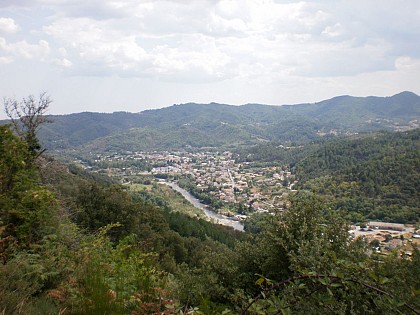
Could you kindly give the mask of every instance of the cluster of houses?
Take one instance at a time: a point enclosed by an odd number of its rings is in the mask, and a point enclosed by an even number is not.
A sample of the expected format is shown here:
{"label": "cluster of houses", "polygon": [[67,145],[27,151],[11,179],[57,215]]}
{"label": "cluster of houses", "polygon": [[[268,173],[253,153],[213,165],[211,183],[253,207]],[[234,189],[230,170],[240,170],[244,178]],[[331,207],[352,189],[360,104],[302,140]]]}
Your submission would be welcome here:
{"label": "cluster of houses", "polygon": [[195,180],[198,188],[218,198],[228,204],[242,204],[248,209],[253,212],[270,212],[282,209],[284,200],[280,197],[290,191],[295,183],[294,177],[291,172],[281,167],[274,166],[266,167],[256,167],[251,163],[236,163],[232,156],[232,152],[226,151],[224,152],[203,152],[195,153],[185,152],[176,154],[160,155],[160,158],[166,158],[169,165],[163,168],[159,167],[152,169],[152,173],[156,174],[161,173],[165,173],[173,175],[180,174],[184,174],[192,176]]}
{"label": "cluster of houses", "polygon": [[[247,212],[275,212],[283,209],[285,200],[283,197],[290,193],[297,182],[293,174],[283,166],[277,166],[257,167],[253,162],[236,163],[231,151],[219,152],[128,152],[101,156],[97,155],[93,161],[98,165],[107,165],[106,169],[99,167],[99,171],[105,172],[109,175],[119,177],[124,181],[128,176],[147,175],[170,177],[175,178],[180,175],[189,175],[194,179],[198,188],[220,199],[227,205],[244,205]],[[408,227],[403,224],[374,221],[370,221],[364,228],[354,225],[349,232],[354,237],[364,237],[370,242],[377,240],[380,245],[376,248],[376,252],[387,251],[397,248],[405,248],[404,255],[410,255],[411,251],[406,248],[420,246],[420,230],[415,231],[414,227]],[[238,220],[246,219],[246,215],[236,214]],[[146,162],[136,165],[135,161]],[[117,166],[120,164],[126,167]],[[84,168],[91,168],[89,165]],[[149,165],[147,169],[143,167]]]}
{"label": "cluster of houses", "polygon": [[395,249],[399,249],[402,255],[411,256],[412,250],[416,247],[420,247],[420,230],[415,230],[414,226],[409,226],[399,223],[382,222],[376,221],[370,221],[365,227],[356,226],[352,226],[352,228],[349,232],[354,237],[363,237],[371,244],[376,244],[373,250],[377,253],[385,254],[390,251]]}
{"label": "cluster of houses", "polygon": [[109,175],[122,176],[145,175],[145,174],[170,176],[183,175],[189,175],[193,177],[198,188],[218,198],[228,204],[241,204],[253,212],[269,212],[281,210],[284,202],[282,196],[289,193],[296,182],[292,173],[282,166],[256,167],[251,162],[236,163],[230,150],[223,152],[128,152],[104,156],[95,156],[95,163],[106,162],[110,164],[117,161],[146,161],[153,166],[149,170],[139,169],[134,165],[122,168],[116,167],[105,170]]}

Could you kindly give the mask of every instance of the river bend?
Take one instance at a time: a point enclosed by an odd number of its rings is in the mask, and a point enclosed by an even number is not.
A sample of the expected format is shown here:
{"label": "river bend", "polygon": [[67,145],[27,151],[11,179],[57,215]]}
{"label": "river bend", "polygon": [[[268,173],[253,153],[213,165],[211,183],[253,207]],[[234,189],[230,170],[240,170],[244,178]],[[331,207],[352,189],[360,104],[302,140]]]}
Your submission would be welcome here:
{"label": "river bend", "polygon": [[207,206],[202,203],[196,198],[187,191],[175,183],[173,182],[164,182],[168,185],[175,190],[182,194],[184,198],[188,200],[192,205],[199,209],[203,211],[207,217],[214,220],[216,223],[232,227],[236,230],[243,231],[244,229],[243,225],[238,221],[233,220],[226,216],[219,214],[208,209]]}

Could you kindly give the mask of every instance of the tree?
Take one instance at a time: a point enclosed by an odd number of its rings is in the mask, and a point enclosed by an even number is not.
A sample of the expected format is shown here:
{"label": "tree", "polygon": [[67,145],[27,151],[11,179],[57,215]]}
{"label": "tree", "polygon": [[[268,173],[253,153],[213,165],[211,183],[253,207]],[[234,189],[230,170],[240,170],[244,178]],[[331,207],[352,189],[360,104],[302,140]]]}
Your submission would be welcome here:
{"label": "tree", "polygon": [[26,142],[20,139],[13,133],[9,126],[0,126],[0,259],[6,259],[10,251],[8,243],[15,243],[21,248],[26,248],[42,239],[46,235],[53,233],[57,225],[57,215],[58,203],[51,192],[47,189],[39,184],[39,175],[35,165],[28,163],[28,150]]}
{"label": "tree", "polygon": [[388,242],[392,240],[392,238],[391,234],[386,234],[385,237],[385,242]]}
{"label": "tree", "polygon": [[376,248],[380,246],[380,241],[377,239],[375,239],[370,242],[370,246],[373,248]]}
{"label": "tree", "polygon": [[26,144],[14,135],[12,130],[7,126],[0,126],[0,195],[11,192],[16,182],[22,182],[18,180],[21,173],[25,171],[26,167],[26,161],[28,154]]}
{"label": "tree", "polygon": [[[388,257],[380,264],[366,254],[366,242],[361,238],[354,240],[349,239],[347,223],[338,214],[328,209],[322,199],[306,193],[300,192],[291,198],[291,205],[286,212],[271,218],[271,222],[261,234],[256,244],[267,253],[269,257],[264,257],[260,267],[254,266],[255,273],[262,275],[255,283],[260,286],[260,291],[242,310],[242,314],[304,314],[399,314],[418,313],[419,261],[419,252],[414,250],[412,259],[405,259],[398,256]],[[242,255],[248,257],[252,255]]]}
{"label": "tree", "polygon": [[18,136],[27,143],[29,152],[34,160],[46,150],[41,150],[41,146],[37,137],[37,132],[40,126],[48,121],[48,120],[45,114],[49,106],[52,101],[45,91],[40,94],[38,101],[33,95],[31,95],[19,101],[11,98],[4,98],[4,108],[5,112],[10,119]]}
{"label": "tree", "polygon": [[[38,171],[34,162],[43,152],[36,135],[41,124],[47,121],[44,115],[51,101],[45,92],[41,94],[37,102],[32,95],[19,102],[13,99],[4,98],[4,108],[6,113],[11,120],[14,132],[10,126],[0,126],[0,133],[0,243],[6,239],[14,239],[21,248],[25,248],[38,241],[55,229],[56,221],[55,211],[57,210],[57,202],[50,192],[38,184],[39,178]],[[5,258],[4,254],[9,246],[1,246],[0,251],[0,257]]]}

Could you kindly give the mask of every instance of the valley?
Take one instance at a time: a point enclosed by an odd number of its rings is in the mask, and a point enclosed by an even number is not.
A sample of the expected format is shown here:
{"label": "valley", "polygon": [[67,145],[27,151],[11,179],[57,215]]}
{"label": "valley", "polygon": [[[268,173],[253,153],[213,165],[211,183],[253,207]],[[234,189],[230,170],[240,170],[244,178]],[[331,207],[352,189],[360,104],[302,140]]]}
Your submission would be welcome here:
{"label": "valley", "polygon": [[0,0],[0,57],[2,110],[0,114],[0,315],[384,315],[407,314],[420,315],[420,0],[390,1],[192,0],[88,0]]}
{"label": "valley", "polygon": [[318,103],[281,107],[258,105],[185,104],[141,113],[83,113],[53,117],[54,123],[43,125],[38,138],[17,137],[10,125],[0,125],[1,148],[0,153],[0,255],[0,302],[3,309],[12,309],[13,314],[24,308],[27,314],[47,308],[51,314],[60,312],[102,314],[279,314],[292,309],[303,314],[324,312],[339,313],[344,309],[357,314],[372,310],[385,310],[384,314],[416,310],[418,298],[413,292],[418,286],[420,222],[420,169],[419,96],[404,92],[389,98],[355,98],[344,96]]}
{"label": "valley", "polygon": [[239,221],[246,220],[248,215],[255,213],[272,213],[282,211],[285,203],[285,199],[297,182],[294,175],[289,171],[287,165],[281,165],[274,163],[270,166],[260,166],[250,162],[236,163],[232,152],[228,151],[170,152],[126,152],[107,155],[96,154],[85,160],[78,159],[74,161],[89,171],[113,177],[123,184],[128,186],[132,184],[143,183],[145,179],[151,177],[158,182],[177,183],[203,202],[213,211]]}

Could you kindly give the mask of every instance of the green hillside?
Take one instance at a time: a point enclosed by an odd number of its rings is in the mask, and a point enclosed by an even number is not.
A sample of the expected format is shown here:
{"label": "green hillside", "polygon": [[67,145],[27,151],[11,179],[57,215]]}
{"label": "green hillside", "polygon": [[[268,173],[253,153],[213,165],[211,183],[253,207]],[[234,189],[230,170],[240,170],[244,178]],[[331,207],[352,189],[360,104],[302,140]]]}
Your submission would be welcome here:
{"label": "green hillside", "polygon": [[345,128],[351,130],[374,130],[382,126],[388,128],[393,124],[394,128],[400,124],[405,124],[415,117],[419,117],[420,113],[420,103],[419,96],[410,92],[403,92],[390,97],[361,97],[341,96],[315,104],[314,106],[306,105],[298,108],[315,119],[323,121],[336,122],[339,128]]}
{"label": "green hillside", "polygon": [[301,159],[295,166],[295,171],[300,182],[297,187],[301,189],[307,189],[332,198],[333,207],[344,211],[352,221],[356,221],[372,219],[399,222],[420,222],[420,128],[409,132],[383,133],[361,136],[357,139],[336,141],[321,146]]}
{"label": "green hillside", "polygon": [[110,114],[100,113],[84,113],[50,117],[52,123],[44,126],[40,133],[41,140],[49,149],[84,148],[94,150],[136,149],[140,150],[211,146],[232,146],[244,144],[256,144],[268,141],[278,141],[286,143],[306,143],[320,139],[326,136],[346,135],[358,132],[380,130],[405,130],[417,127],[420,119],[420,96],[410,92],[403,92],[391,97],[358,97],[342,96],[312,104],[273,106],[254,104],[235,106],[212,103],[208,104],[183,104],[155,110],[147,110],[140,113],[119,112]]}
{"label": "green hillside", "polygon": [[[362,179],[362,183],[373,184],[373,194],[379,186],[381,197],[396,192],[401,203],[411,193],[413,199],[401,205],[407,209],[418,201],[419,130],[399,134],[389,133],[330,143],[303,159],[296,167],[305,189],[318,188],[320,196],[303,191],[288,196],[285,211],[258,215],[251,219],[244,233],[183,214],[178,197],[159,188],[157,183],[138,184],[135,189],[129,189],[105,177],[90,173],[71,165],[63,165],[42,154],[42,148],[30,146],[30,142],[16,136],[8,126],[0,126],[0,314],[277,314],[396,314],[417,314],[420,306],[418,297],[420,256],[419,250],[407,242],[403,252],[397,249],[384,258],[372,253],[372,247],[362,239],[349,239],[347,223],[334,206],[341,208],[339,191],[327,175],[334,173],[344,197],[355,187],[355,198],[364,188],[355,181]],[[325,178],[323,187],[310,181]],[[366,195],[377,202],[378,195]],[[398,184],[401,190],[394,190],[393,183]]]}

